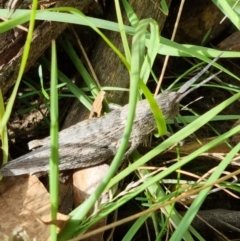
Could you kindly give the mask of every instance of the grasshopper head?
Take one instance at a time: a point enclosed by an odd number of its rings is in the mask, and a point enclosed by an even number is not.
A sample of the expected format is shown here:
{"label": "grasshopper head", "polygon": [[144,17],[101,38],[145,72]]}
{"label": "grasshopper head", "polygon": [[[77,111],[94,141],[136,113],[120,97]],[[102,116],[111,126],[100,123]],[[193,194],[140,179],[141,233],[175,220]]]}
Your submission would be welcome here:
{"label": "grasshopper head", "polygon": [[181,94],[177,92],[164,91],[166,92],[159,94],[156,98],[156,100],[166,120],[167,119],[171,119],[175,118],[179,111],[179,104],[177,101],[177,100]]}

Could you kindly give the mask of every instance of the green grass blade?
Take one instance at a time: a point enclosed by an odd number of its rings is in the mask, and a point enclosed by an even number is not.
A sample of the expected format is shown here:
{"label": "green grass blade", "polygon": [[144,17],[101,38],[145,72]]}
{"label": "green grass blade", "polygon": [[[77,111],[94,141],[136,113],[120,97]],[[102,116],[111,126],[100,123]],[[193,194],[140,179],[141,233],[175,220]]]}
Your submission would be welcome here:
{"label": "green grass blade", "polygon": [[82,77],[89,89],[94,97],[96,97],[99,91],[99,89],[95,82],[90,75],[81,61],[78,56],[70,42],[66,36],[65,34],[62,39],[59,39],[59,41],[66,52],[72,61],[72,62],[78,71],[78,72]]}
{"label": "green grass blade", "polygon": [[131,6],[128,1],[124,0],[121,1],[124,7],[126,14],[131,25],[135,28],[139,22],[139,20],[137,16],[133,10]]}
{"label": "green grass blade", "polygon": [[[201,116],[193,122],[176,133],[163,142],[155,148],[142,157],[137,161],[132,164],[132,165],[128,167],[122,172],[115,176],[108,185],[107,188],[108,189],[133,172],[138,168],[143,165],[150,160],[176,143],[179,142],[190,135],[197,130],[202,126],[207,123],[215,116],[229,105],[235,101],[239,98],[240,98],[240,94],[238,93],[231,97],[212,109]],[[171,170],[171,166],[168,170],[168,171]],[[210,149],[212,146],[208,148]],[[171,173],[170,171],[169,174]]]}
{"label": "green grass blade", "polygon": [[121,37],[124,50],[126,58],[129,63],[131,62],[131,55],[126,34],[126,32],[124,26],[121,12],[120,5],[118,0],[114,0],[115,2],[115,6],[117,17],[118,22],[119,26],[119,29]]}
{"label": "green grass blade", "polygon": [[229,3],[229,1],[225,0],[212,0],[217,7],[225,14],[236,27],[240,30],[240,20],[239,16],[231,7]]}
{"label": "green grass blade", "polygon": [[49,96],[47,92],[44,87],[43,78],[42,66],[40,64],[39,68],[39,72],[38,70],[39,74],[41,89],[42,93],[45,98],[49,100]]}
{"label": "green grass blade", "polygon": [[160,0],[161,9],[164,14],[167,15],[169,14],[169,10],[168,5],[166,2],[166,0]]}
{"label": "green grass blade", "polygon": [[[44,10],[39,10],[37,11],[36,20],[41,20],[54,21],[59,22],[59,21],[67,23],[77,24],[81,25],[88,26],[88,23],[81,18],[73,14],[69,13],[67,13],[62,10],[63,12],[55,12],[54,9],[46,9]],[[0,23],[0,29],[1,33],[8,31],[15,27],[19,24],[23,24],[27,22],[30,18],[31,10],[25,10],[19,9],[15,11],[11,17],[11,19],[5,22]],[[119,32],[119,27],[118,23],[100,19],[89,17],[85,17],[97,28],[99,28],[108,30],[117,31]],[[132,35],[134,34],[135,30],[134,28],[128,26],[124,26],[126,32]],[[0,9],[0,16],[6,18],[7,18],[8,14],[8,10],[6,9]],[[12,20],[16,19],[17,17],[17,20],[13,23],[16,23],[9,26],[8,25],[10,20]],[[6,24],[8,27],[7,29],[5,26]],[[26,15],[28,18],[24,18]]]}
{"label": "green grass blade", "polygon": [[[188,228],[196,215],[206,197],[211,189],[211,187],[207,187],[207,188],[201,191],[198,195],[193,202],[177,228],[173,234],[170,239],[170,241],[179,241],[182,239],[181,238]],[[210,184],[215,181],[221,176],[223,172],[231,162],[232,160],[240,150],[240,143],[238,143],[227,155],[219,164],[214,171],[205,184],[206,185]]]}
{"label": "green grass blade", "polygon": [[139,229],[150,216],[152,214],[146,214],[148,215],[144,215],[135,221],[135,222],[128,231],[123,238],[122,241],[126,241],[133,240],[134,236],[137,232]]}
{"label": "green grass blade", "polygon": [[[58,182],[58,176],[59,170],[58,166],[59,162],[58,145],[58,128],[59,130],[58,123],[58,90],[56,86],[58,81],[57,72],[56,46],[55,41],[52,41],[52,49],[51,72],[51,83],[50,106],[51,110],[50,114],[51,122],[50,134],[51,146],[50,169],[50,189],[51,211],[51,216],[52,220],[56,220],[57,216],[58,206],[58,193],[59,189]],[[57,241],[57,229],[56,225],[52,224],[51,227],[51,240],[56,241]]]}
{"label": "green grass blade", "polygon": [[[104,39],[114,50],[119,56],[123,61],[126,67],[129,68],[129,66],[123,55],[117,50],[97,28],[100,28],[119,32],[119,26],[117,23],[95,18],[86,17],[76,9],[75,12],[73,8],[57,8],[55,9],[49,9],[41,10],[37,11],[36,19],[38,20],[59,21],[61,18],[61,22],[72,23],[81,25],[92,26],[94,25],[94,30],[98,32]],[[209,48],[199,46],[189,45],[182,45],[162,37],[161,38],[158,53],[163,55],[178,56],[183,56],[190,57],[195,56],[205,61],[204,56],[213,57],[217,56],[222,52],[217,50]],[[30,16],[31,10],[17,10],[13,13],[12,18],[14,19],[27,14]],[[232,57],[239,57],[239,52],[233,51],[225,51],[221,58]],[[127,34],[133,35],[135,31],[135,27],[125,26],[124,27]],[[7,18],[8,14],[8,9],[0,9],[0,16]],[[64,13],[58,12],[53,12],[56,11],[71,11],[75,14]],[[18,23],[16,20],[16,24],[21,24],[27,22],[27,18],[23,21]],[[1,30],[2,24],[7,24],[8,21],[0,24],[0,32]],[[10,26],[8,30],[12,28],[14,26]],[[150,44],[146,41],[147,46]],[[79,13],[81,14],[79,18]]]}
{"label": "green grass blade", "polygon": [[[60,71],[58,71],[58,77],[61,82],[65,83],[68,88],[74,95],[84,106],[90,110],[91,110],[92,104],[92,102],[90,98],[79,88],[70,80],[69,80],[67,76]],[[48,60],[42,56],[40,59],[41,64],[46,68],[50,70],[50,64]]]}
{"label": "green grass blade", "polygon": [[[2,164],[6,164],[8,160],[9,155],[8,142],[8,138],[7,127],[6,124],[0,132],[0,134],[2,145],[2,149],[3,153],[2,160],[3,160]],[[5,112],[4,101],[2,94],[1,88],[0,91],[0,123],[3,117]]]}
{"label": "green grass blade", "polygon": [[[115,174],[120,164],[126,149],[129,143],[128,143],[135,114],[135,110],[138,93],[138,85],[140,77],[140,70],[142,66],[144,60],[145,46],[144,44],[145,40],[145,32],[148,25],[148,21],[143,20],[139,25],[133,38],[132,47],[132,53],[130,79],[130,91],[129,112],[126,124],[123,135],[123,139],[121,140],[120,145],[116,154],[113,160],[109,170],[98,187],[97,187],[95,191],[81,206],[76,209],[69,215],[70,219],[62,231],[59,236],[59,241],[64,241],[70,238],[80,223],[85,217],[89,211],[101,194],[106,187],[107,184]],[[75,233],[76,235],[80,233]],[[145,27],[144,29],[143,24]]]}
{"label": "green grass blade", "polygon": [[[27,61],[30,49],[33,33],[34,29],[36,12],[38,2],[37,0],[33,0],[33,6],[32,4],[31,14],[28,32],[26,42],[25,44],[21,62],[20,67],[18,74],[18,76],[11,95],[6,108],[6,111],[1,121],[0,126],[0,131],[2,131],[9,119],[14,102],[17,95],[18,88],[20,84],[24,71]],[[2,28],[1,24],[0,26],[0,30]]]}
{"label": "green grass blade", "polygon": [[[0,23],[0,34],[11,30],[15,28],[18,25],[23,24],[29,21],[31,17],[31,16],[30,12],[26,12],[22,14],[21,14],[18,16],[8,20]],[[1,16],[7,19],[8,17],[7,18],[9,11],[8,9],[1,9],[4,11],[0,13]]]}
{"label": "green grass blade", "polygon": [[149,43],[147,50],[147,53],[142,67],[140,75],[145,84],[147,82],[152,69],[153,63],[157,55],[159,48],[160,37],[159,34],[159,28],[157,22],[151,19],[147,21],[149,21],[150,29],[150,36],[149,40],[147,37],[145,40],[150,42]]}
{"label": "green grass blade", "polygon": [[[128,195],[125,195],[119,199],[115,202],[113,208],[110,209],[112,210],[108,210],[111,206],[106,210],[104,210],[106,215],[111,212],[113,211],[136,196],[143,192],[152,185],[159,182],[160,181],[164,178],[183,166],[190,162],[192,160],[197,157],[202,153],[207,151],[208,150],[213,146],[215,146],[240,131],[240,126],[237,126],[221,136],[217,138],[209,144],[204,146],[203,146],[194,152],[189,155],[185,157],[179,162],[176,163],[169,167],[165,170],[144,182],[144,183]],[[168,205],[167,202],[164,206],[165,200],[163,197],[162,201],[160,198],[159,203],[160,203],[162,207]],[[135,163],[131,164],[134,165]]]}
{"label": "green grass blade", "polygon": [[152,94],[147,87],[143,82],[144,81],[140,81],[139,86],[140,84],[141,89],[143,92],[149,103],[149,104],[151,107],[152,112],[156,122],[159,136],[162,136],[166,134],[167,133],[166,124],[164,117],[161,110],[156,102],[157,101],[153,98]]}

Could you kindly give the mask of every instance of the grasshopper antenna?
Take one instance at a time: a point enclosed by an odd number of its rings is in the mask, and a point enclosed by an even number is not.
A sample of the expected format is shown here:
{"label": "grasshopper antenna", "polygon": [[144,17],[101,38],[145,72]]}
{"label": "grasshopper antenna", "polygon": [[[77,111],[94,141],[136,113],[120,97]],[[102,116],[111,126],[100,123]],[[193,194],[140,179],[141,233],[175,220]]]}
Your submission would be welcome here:
{"label": "grasshopper antenna", "polygon": [[194,87],[188,90],[180,96],[179,97],[176,101],[178,103],[187,95],[191,92],[200,87],[204,84],[206,83],[222,72],[223,71],[218,71],[218,72],[210,76],[206,79],[201,82]]}
{"label": "grasshopper antenna", "polygon": [[[187,89],[201,77],[213,64],[214,63],[215,63],[222,54],[222,53],[215,58],[206,66],[196,75],[184,84],[177,92],[181,94],[182,94],[187,91]],[[210,80],[209,78],[208,82]],[[205,84],[207,82],[206,80]],[[181,97],[180,101],[182,99]],[[202,85],[198,86],[199,87]],[[189,93],[192,91],[188,92]],[[194,89],[196,89],[195,87]]]}

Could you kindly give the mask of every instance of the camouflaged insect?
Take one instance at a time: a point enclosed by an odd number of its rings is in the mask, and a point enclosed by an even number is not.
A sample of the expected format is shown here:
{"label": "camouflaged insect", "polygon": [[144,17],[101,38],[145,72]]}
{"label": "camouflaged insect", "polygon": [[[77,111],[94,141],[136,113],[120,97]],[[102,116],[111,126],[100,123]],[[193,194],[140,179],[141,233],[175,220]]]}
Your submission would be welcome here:
{"label": "camouflaged insect", "polygon": [[[122,138],[127,119],[128,113],[129,105],[125,105],[100,118],[90,119],[80,122],[60,132],[59,133],[59,170],[63,170],[81,168],[97,165],[106,161],[116,154],[119,144]],[[32,174],[49,170],[50,146],[50,137],[44,139],[30,142],[30,150],[34,147],[41,146],[31,152],[7,163],[0,170],[0,175],[5,176],[11,176],[27,174]],[[219,72],[211,76],[194,87],[189,89],[192,84],[219,58],[217,57],[195,76],[187,82],[176,92],[166,91],[156,96],[156,100],[166,120],[175,118],[179,111],[179,103],[183,97],[216,76]],[[137,103],[134,122],[133,123],[131,135],[129,141],[129,147],[125,155],[125,158],[131,154],[143,141],[146,136],[156,129],[156,123],[147,100],[142,100]]]}

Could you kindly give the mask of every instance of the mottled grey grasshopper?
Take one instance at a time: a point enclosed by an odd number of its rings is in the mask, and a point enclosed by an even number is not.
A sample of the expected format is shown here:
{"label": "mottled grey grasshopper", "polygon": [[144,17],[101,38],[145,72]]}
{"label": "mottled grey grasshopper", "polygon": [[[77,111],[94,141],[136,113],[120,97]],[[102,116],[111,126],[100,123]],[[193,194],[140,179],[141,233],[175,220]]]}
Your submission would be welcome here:
{"label": "mottled grey grasshopper", "polygon": [[[100,118],[88,119],[59,132],[59,171],[70,169],[82,168],[96,165],[104,162],[115,155],[120,142],[122,138],[127,118],[129,106],[126,105],[111,112]],[[50,146],[50,138],[48,137],[38,142],[39,148],[4,165],[0,171],[0,175],[5,176],[11,176],[27,174],[32,174],[49,170]],[[156,100],[166,120],[175,118],[179,111],[179,103],[185,96],[211,79],[220,73],[221,71],[211,76],[192,88],[190,87],[199,77],[203,75],[218,58],[218,56],[204,68],[195,76],[187,82],[176,92],[166,91],[156,96]],[[156,129],[156,123],[151,109],[147,100],[142,100],[137,103],[134,122],[133,123],[131,135],[129,141],[129,148],[126,153],[125,157],[129,156],[143,141],[146,136]]]}

